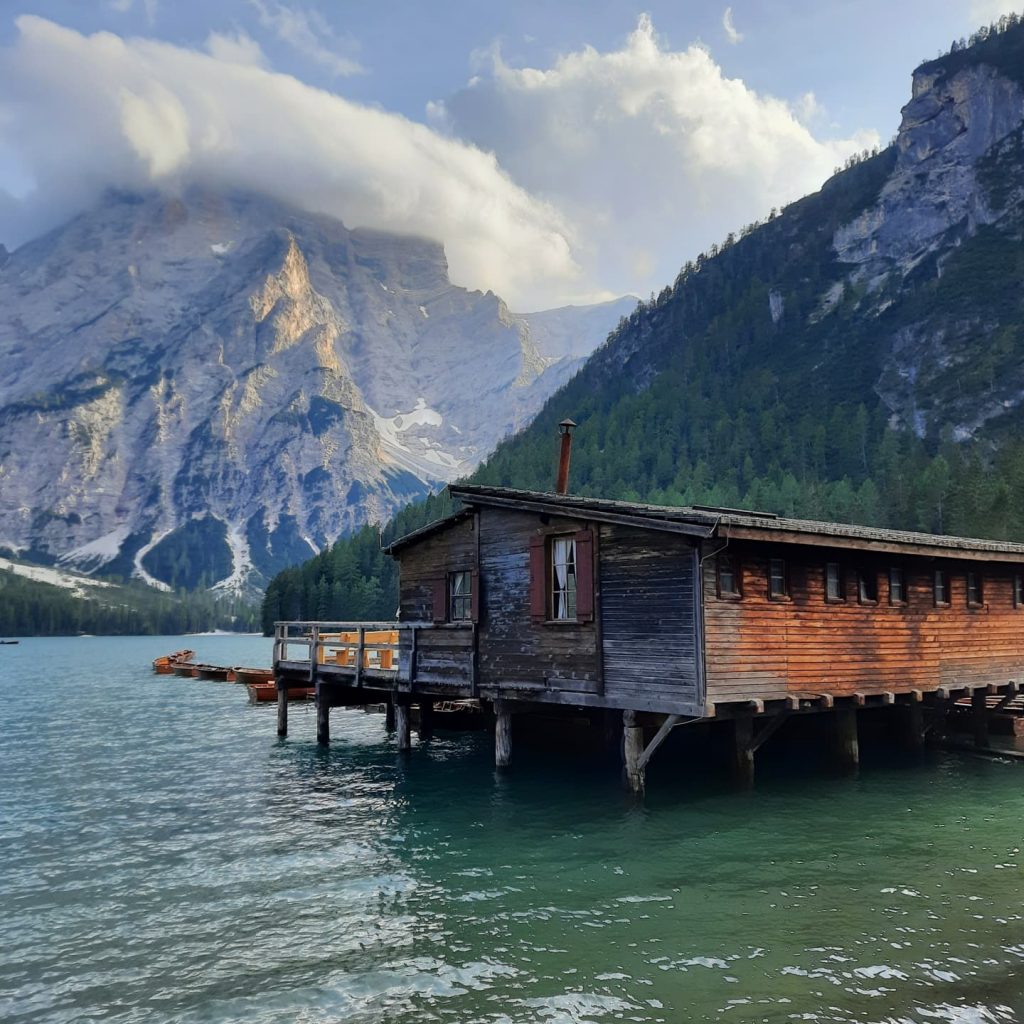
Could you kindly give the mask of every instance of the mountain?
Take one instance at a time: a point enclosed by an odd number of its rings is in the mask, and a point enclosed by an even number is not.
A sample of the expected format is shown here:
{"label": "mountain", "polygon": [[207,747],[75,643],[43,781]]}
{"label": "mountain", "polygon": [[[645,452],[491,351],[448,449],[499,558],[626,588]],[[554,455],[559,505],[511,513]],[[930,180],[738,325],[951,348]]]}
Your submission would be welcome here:
{"label": "mountain", "polygon": [[256,196],[192,188],[180,196],[110,193],[98,207],[0,259],[0,547],[32,560],[88,571],[139,577],[156,586],[246,588],[366,522],[384,520],[398,507],[472,468],[504,436],[524,425],[636,301],[526,315],[513,314],[497,296],[451,285],[442,245],[433,241],[360,230]]}
{"label": "mountain", "polygon": [[[573,493],[672,504],[736,505],[797,516],[982,536],[1024,538],[1024,23],[1010,19],[917,69],[895,144],[851,162],[818,191],[689,263],[658,297],[637,307],[567,385],[551,397],[529,427],[502,443],[470,479],[476,482],[548,490],[554,485],[558,421],[568,415],[577,421],[570,485]],[[359,536],[271,582],[263,618],[308,616],[326,607],[331,617],[347,618],[376,589],[393,608],[393,569]],[[400,526],[424,523],[445,509],[436,497],[406,513]],[[353,595],[333,589],[338,573],[363,566]]]}

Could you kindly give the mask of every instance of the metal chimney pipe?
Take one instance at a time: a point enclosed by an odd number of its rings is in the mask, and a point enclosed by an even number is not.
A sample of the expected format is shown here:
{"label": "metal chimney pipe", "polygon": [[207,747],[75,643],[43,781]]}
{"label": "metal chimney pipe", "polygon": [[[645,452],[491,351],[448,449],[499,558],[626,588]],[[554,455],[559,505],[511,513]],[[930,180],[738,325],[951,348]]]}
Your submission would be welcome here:
{"label": "metal chimney pipe", "polygon": [[572,433],[577,424],[570,419],[565,419],[559,423],[559,432],[561,436],[561,442],[559,462],[556,486],[556,493],[562,495],[568,493],[568,484],[572,442]]}

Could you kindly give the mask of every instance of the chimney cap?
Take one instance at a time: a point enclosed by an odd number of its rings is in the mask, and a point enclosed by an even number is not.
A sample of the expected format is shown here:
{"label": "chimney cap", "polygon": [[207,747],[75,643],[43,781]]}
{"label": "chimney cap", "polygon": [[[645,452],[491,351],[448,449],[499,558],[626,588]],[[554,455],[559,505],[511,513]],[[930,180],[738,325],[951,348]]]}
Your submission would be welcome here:
{"label": "chimney cap", "polygon": [[566,418],[559,423],[559,432],[562,434],[567,434],[572,432],[572,431],[577,425],[573,420]]}

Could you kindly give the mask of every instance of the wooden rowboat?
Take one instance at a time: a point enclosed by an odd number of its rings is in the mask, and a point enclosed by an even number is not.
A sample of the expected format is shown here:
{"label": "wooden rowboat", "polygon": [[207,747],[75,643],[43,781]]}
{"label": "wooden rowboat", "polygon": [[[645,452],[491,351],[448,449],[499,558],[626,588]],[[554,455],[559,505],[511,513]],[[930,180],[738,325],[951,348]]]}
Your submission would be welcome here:
{"label": "wooden rowboat", "polygon": [[185,677],[195,677],[197,674],[197,666],[187,662],[176,662],[172,665],[172,669],[175,675]]}
{"label": "wooden rowboat", "polygon": [[199,678],[223,681],[234,681],[234,671],[229,667],[205,664],[196,666],[197,674]]}
{"label": "wooden rowboat", "polygon": [[247,685],[252,684],[265,684],[274,682],[274,674],[272,669],[237,666],[233,668],[234,676],[234,682]]}
{"label": "wooden rowboat", "polygon": [[[277,687],[275,682],[270,683],[262,683],[248,684],[247,689],[250,703],[254,704],[268,702],[277,702]],[[315,696],[315,687],[288,687],[288,701],[305,700],[309,697]]]}
{"label": "wooden rowboat", "polygon": [[175,664],[181,662],[189,662],[194,657],[195,651],[184,649],[169,655],[159,657],[153,660],[152,664],[153,670],[156,674],[168,675],[173,673]]}

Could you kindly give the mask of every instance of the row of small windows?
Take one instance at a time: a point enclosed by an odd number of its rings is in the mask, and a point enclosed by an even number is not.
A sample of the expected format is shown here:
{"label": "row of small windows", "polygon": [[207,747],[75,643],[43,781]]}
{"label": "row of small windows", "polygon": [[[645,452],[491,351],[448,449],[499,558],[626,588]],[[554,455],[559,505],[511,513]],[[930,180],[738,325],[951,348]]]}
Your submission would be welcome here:
{"label": "row of small windows", "polygon": [[[742,597],[742,572],[734,556],[720,553],[716,560],[717,586],[719,598],[738,599]],[[841,562],[826,562],[824,569],[824,598],[827,603],[842,603],[848,600],[848,579]],[[785,559],[769,558],[767,570],[767,593],[770,600],[788,600],[790,595],[788,569]],[[856,571],[856,597],[859,603],[869,605],[879,603],[879,574],[876,570],[861,568]],[[887,571],[889,604],[895,606],[906,605],[909,599],[905,571],[901,566],[891,566]],[[932,574],[933,603],[939,607],[950,606],[951,598],[949,571],[938,567]],[[985,598],[985,586],[983,574],[973,571],[966,571],[966,589],[967,607],[983,607]],[[1013,576],[1013,603],[1016,608],[1024,608],[1024,573]]]}

